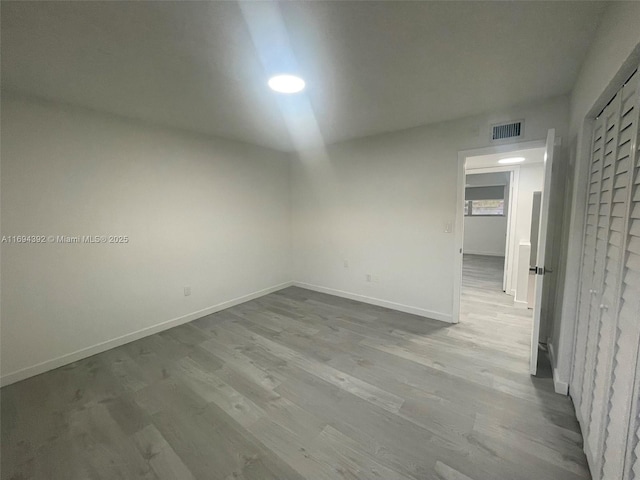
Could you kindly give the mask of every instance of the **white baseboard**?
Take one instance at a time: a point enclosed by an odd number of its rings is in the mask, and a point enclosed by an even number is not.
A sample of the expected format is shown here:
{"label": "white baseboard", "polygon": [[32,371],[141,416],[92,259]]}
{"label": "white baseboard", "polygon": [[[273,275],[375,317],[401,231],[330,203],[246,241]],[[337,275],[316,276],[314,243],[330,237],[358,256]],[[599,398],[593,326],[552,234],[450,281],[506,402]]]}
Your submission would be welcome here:
{"label": "white baseboard", "polygon": [[88,357],[125,344],[183,324],[251,300],[288,287],[292,286],[293,282],[286,282],[281,284],[270,287],[202,309],[140,330],[81,349],[71,353],[24,368],[0,377],[0,386],[5,386]]}
{"label": "white baseboard", "polygon": [[549,341],[547,341],[547,346],[549,351],[552,370],[553,372],[553,377],[554,389],[556,393],[564,395],[568,395],[568,382],[561,380],[558,371],[556,367],[556,359],[553,348],[553,344]]}
{"label": "white baseboard", "polygon": [[391,309],[424,317],[449,323],[453,323],[453,318],[451,314],[433,311],[417,307],[402,304],[380,299],[326,287],[306,283],[297,281],[293,281],[293,285],[298,287],[323,293],[366,303]]}
{"label": "white baseboard", "polygon": [[518,308],[522,308],[524,309],[528,308],[528,303],[527,301],[523,301],[517,300],[514,299],[514,306]]}
{"label": "white baseboard", "polygon": [[554,389],[556,393],[563,395],[568,395],[568,388],[569,390],[568,382],[562,381],[559,376],[558,370],[554,366],[553,373]]}
{"label": "white baseboard", "polygon": [[471,255],[488,256],[501,257],[505,257],[505,253],[504,252],[500,253],[496,252],[484,252],[472,251],[464,250],[463,253],[466,254]]}

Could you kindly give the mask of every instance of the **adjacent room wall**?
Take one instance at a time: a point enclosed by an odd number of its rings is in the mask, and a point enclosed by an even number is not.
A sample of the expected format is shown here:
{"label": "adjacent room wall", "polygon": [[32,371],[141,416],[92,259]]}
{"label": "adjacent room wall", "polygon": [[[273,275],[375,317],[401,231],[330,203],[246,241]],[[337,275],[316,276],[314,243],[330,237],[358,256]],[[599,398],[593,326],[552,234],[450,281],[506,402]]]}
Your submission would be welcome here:
{"label": "adjacent room wall", "polygon": [[507,225],[507,215],[502,216],[466,216],[464,222],[464,253],[468,254],[498,256],[505,257]]}
{"label": "adjacent room wall", "polygon": [[584,200],[586,196],[591,129],[589,121],[585,122],[585,117],[589,115],[594,117],[614,95],[640,61],[640,29],[637,22],[640,17],[640,2],[611,2],[604,15],[592,45],[584,62],[571,95],[569,144],[570,148],[570,160],[559,187],[566,195],[566,208],[563,223],[568,226],[562,233],[563,256],[567,261],[560,264],[558,288],[556,294],[556,311],[561,311],[561,317],[556,316],[550,344],[554,354],[554,379],[557,390],[566,392],[570,381],[580,268],[582,249],[581,245],[584,225]]}
{"label": "adjacent room wall", "polygon": [[[188,320],[286,285],[290,278],[290,213],[288,156],[267,149],[170,130],[63,105],[9,96],[3,91],[2,114],[2,235],[83,236],[128,235],[128,244],[2,244],[2,379],[6,384]],[[184,296],[183,287],[191,286],[191,296]]]}
{"label": "adjacent room wall", "polygon": [[[568,98],[562,97],[533,105],[466,119],[355,140],[301,153],[292,163],[292,203],[294,280],[306,287],[376,303],[446,321],[452,321],[453,299],[454,231],[444,231],[455,225],[459,151],[490,146],[489,125],[502,121],[525,118],[525,141],[545,139],[548,128],[556,128],[558,136],[566,136],[568,125]],[[560,148],[557,161],[563,161],[564,150]]]}

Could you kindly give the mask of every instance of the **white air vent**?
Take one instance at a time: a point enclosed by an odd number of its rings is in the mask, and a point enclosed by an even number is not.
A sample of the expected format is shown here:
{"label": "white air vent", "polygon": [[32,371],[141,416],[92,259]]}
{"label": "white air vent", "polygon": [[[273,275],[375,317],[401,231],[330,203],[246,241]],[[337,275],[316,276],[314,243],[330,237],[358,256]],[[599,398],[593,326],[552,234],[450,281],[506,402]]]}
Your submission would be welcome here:
{"label": "white air vent", "polygon": [[493,142],[505,140],[510,139],[515,139],[519,138],[523,136],[523,131],[524,123],[523,119],[518,121],[512,121],[510,122],[492,125],[491,135],[491,139]]}

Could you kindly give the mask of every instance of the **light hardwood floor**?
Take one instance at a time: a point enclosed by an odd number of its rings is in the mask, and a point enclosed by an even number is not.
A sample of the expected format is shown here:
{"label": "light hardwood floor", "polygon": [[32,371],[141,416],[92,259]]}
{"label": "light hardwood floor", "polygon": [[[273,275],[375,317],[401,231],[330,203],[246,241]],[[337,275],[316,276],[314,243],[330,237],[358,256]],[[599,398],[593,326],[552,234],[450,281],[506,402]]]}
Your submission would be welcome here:
{"label": "light hardwood floor", "polygon": [[462,322],[455,326],[297,288],[290,288],[1,389],[2,425],[2,479],[11,479],[269,479],[313,479],[568,480],[589,478],[578,427],[569,398],[555,394],[549,378],[532,378],[527,374],[529,312],[513,308],[507,295],[487,288],[501,279],[495,259],[467,257],[465,261]]}

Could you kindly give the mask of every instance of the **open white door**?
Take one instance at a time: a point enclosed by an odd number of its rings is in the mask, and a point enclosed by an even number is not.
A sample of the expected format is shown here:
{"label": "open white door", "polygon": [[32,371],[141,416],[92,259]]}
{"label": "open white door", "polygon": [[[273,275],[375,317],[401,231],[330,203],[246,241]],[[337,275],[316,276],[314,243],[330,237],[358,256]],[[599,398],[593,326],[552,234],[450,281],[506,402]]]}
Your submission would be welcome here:
{"label": "open white door", "polygon": [[538,347],[540,330],[544,276],[548,269],[545,269],[545,258],[550,197],[554,145],[555,143],[555,129],[550,129],[548,132],[544,157],[544,182],[540,210],[540,221],[538,237],[537,258],[537,264],[535,268],[535,295],[533,311],[534,316],[533,321],[531,341],[530,370],[531,375],[535,375],[537,371]]}

